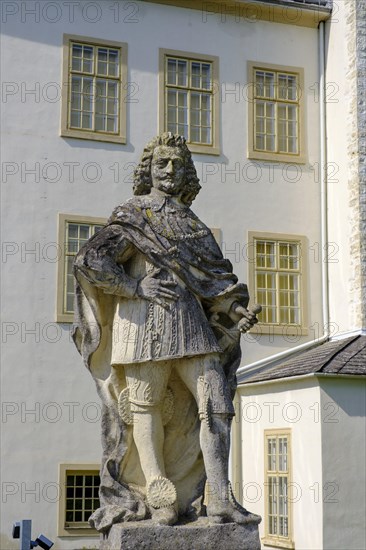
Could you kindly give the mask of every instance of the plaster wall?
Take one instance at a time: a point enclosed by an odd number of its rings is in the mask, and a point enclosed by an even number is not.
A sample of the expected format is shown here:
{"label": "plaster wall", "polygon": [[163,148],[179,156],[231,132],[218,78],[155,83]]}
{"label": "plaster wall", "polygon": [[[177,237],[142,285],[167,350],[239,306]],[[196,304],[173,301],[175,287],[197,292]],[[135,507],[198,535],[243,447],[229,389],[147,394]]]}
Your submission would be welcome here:
{"label": "plaster wall", "polygon": [[320,384],[320,401],[323,414],[322,430],[323,486],[323,509],[324,529],[323,548],[334,550],[364,548],[366,542],[364,526],[364,513],[366,506],[365,498],[366,430],[365,422],[366,400],[366,388],[365,379],[348,379],[339,377],[326,379],[322,378]]}
{"label": "plaster wall", "polygon": [[[320,387],[315,379],[304,379],[300,381],[289,380],[278,383],[243,385],[238,388],[238,400],[241,405],[234,422],[239,422],[236,458],[233,458],[235,487],[246,508],[262,516],[262,522],[259,527],[261,538],[265,534],[264,452],[264,430],[273,429],[290,428],[292,447],[293,523],[292,538],[296,548],[319,550],[323,548],[323,508],[321,496],[323,483],[321,435],[323,427],[321,416]],[[234,469],[236,464],[239,470]]]}
{"label": "plaster wall", "polygon": [[[365,277],[365,262],[363,230],[365,223],[365,190],[363,186],[365,146],[365,120],[363,109],[366,40],[365,33],[364,2],[347,1],[335,3],[335,9],[332,17],[327,23],[326,79],[327,85],[326,101],[328,145],[328,191],[329,233],[328,238],[330,249],[335,252],[329,260],[330,304],[330,314],[333,332],[344,332],[364,327]],[[344,303],[350,304],[346,309]]]}
{"label": "plaster wall", "polygon": [[[69,324],[55,324],[57,262],[63,259],[57,256],[57,213],[107,217],[114,206],[131,196],[131,173],[147,140],[157,133],[158,47],[218,55],[220,59],[221,90],[220,95],[222,154],[218,157],[194,155],[203,188],[193,209],[209,226],[222,228],[224,254],[231,260],[240,279],[246,281],[248,266],[242,251],[248,230],[266,231],[307,235],[310,248],[319,241],[319,186],[312,167],[319,159],[318,103],[314,99],[317,76],[317,30],[267,22],[239,21],[228,17],[224,23],[214,16],[204,22],[200,11],[137,2],[136,22],[131,22],[121,1],[119,18],[107,3],[100,3],[102,12],[97,24],[83,14],[86,2],[79,2],[71,19],[62,2],[62,17],[52,23],[41,13],[38,22],[35,15],[20,12],[8,16],[2,25],[1,50],[2,72],[13,91],[2,98],[2,161],[14,169],[14,174],[3,173],[2,198],[3,278],[1,289],[3,321],[2,396],[6,402],[2,443],[2,475],[4,495],[2,532],[7,549],[17,545],[8,540],[12,522],[25,517],[33,517],[35,531],[41,530],[56,542],[55,549],[72,549],[90,544],[87,539],[56,539],[57,496],[47,484],[57,484],[58,462],[98,462],[100,458],[99,429],[100,406],[92,380],[83,367],[69,336]],[[60,102],[56,92],[61,82],[63,33],[128,42],[128,79],[132,86],[128,100],[128,144],[123,146],[60,137]],[[306,118],[308,162],[300,168],[272,163],[250,163],[246,157],[247,135],[247,103],[242,94],[247,80],[246,65],[248,60],[303,67],[305,71]],[[249,336],[244,340],[245,361],[250,362],[300,343],[303,339],[289,341],[279,337],[258,339]],[[310,249],[309,261],[309,325],[321,324],[319,262]],[[70,163],[75,163],[74,177],[70,177]],[[27,9],[38,3],[26,2]],[[310,330],[308,340],[315,336]]]}

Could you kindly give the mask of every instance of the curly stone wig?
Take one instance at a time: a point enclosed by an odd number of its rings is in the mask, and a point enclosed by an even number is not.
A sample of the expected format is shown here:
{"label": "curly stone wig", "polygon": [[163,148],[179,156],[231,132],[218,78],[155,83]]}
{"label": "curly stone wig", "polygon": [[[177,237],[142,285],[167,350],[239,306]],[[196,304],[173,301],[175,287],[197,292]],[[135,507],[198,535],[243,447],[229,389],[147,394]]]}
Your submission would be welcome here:
{"label": "curly stone wig", "polygon": [[201,188],[192,157],[191,153],[188,148],[184,137],[170,132],[166,132],[152,139],[145,147],[139,164],[134,172],[134,180],[133,191],[134,195],[145,195],[149,194],[152,187],[151,168],[152,159],[155,148],[163,145],[180,149],[185,161],[185,187],[181,199],[183,203],[189,206],[193,201]]}

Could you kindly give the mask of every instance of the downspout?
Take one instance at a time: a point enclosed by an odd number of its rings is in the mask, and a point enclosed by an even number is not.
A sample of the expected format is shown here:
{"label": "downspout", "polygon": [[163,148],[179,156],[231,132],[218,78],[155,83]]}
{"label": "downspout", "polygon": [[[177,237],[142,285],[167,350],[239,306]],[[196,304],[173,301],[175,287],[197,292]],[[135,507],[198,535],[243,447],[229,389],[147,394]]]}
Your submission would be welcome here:
{"label": "downspout", "polygon": [[322,269],[321,273],[322,287],[322,298],[323,336],[290,349],[260,360],[239,368],[237,372],[238,376],[255,372],[268,364],[278,362],[286,359],[292,355],[302,352],[326,342],[329,338],[329,294],[328,271],[328,236],[327,195],[327,153],[326,130],[325,76],[325,24],[323,21],[319,23],[319,45],[318,49],[319,59],[319,96],[320,136],[320,185],[321,207],[321,229],[320,227],[321,252],[320,256]]}

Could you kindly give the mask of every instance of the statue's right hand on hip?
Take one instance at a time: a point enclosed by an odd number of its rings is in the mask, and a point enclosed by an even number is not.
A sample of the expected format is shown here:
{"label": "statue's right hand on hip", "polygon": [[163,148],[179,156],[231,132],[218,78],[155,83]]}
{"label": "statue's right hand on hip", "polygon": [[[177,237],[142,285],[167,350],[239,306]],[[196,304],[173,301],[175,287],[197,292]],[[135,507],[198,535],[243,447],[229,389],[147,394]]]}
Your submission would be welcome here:
{"label": "statue's right hand on hip", "polygon": [[137,296],[148,301],[154,302],[164,308],[169,309],[171,303],[176,301],[180,296],[171,289],[178,284],[174,281],[159,280],[158,276],[162,270],[158,268],[149,273],[139,281],[137,288]]}

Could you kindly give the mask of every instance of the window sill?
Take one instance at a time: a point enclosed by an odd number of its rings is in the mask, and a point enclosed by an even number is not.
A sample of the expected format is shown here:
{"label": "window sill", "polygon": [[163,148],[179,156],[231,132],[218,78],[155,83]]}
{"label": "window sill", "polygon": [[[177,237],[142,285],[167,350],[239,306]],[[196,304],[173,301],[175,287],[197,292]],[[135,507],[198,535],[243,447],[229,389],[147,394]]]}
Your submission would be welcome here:
{"label": "window sill", "polygon": [[125,136],[117,135],[111,135],[98,133],[94,132],[73,130],[69,129],[62,129],[61,133],[61,137],[88,140],[101,142],[105,142],[121,144],[126,144],[127,140]]}
{"label": "window sill", "polygon": [[278,548],[293,549],[295,548],[295,545],[293,541],[289,539],[285,540],[283,540],[275,538],[276,539],[269,537],[263,537],[261,540],[262,544],[267,545],[265,546],[270,546]]}
{"label": "window sill", "polygon": [[56,323],[69,323],[69,324],[73,323],[73,314],[62,314],[58,313],[56,316]]}
{"label": "window sill", "polygon": [[250,329],[250,333],[255,334],[261,335],[263,334],[278,335],[286,337],[289,336],[304,336],[308,335],[308,329],[304,327],[300,326],[285,325],[275,325],[263,324],[259,323]]}
{"label": "window sill", "polygon": [[252,151],[248,151],[248,157],[249,159],[266,161],[287,163],[288,164],[306,164],[306,159],[304,154],[294,155],[267,152],[263,152],[251,150]]}
{"label": "window sill", "polygon": [[202,154],[220,156],[221,152],[219,148],[214,146],[204,145],[195,144],[187,142],[187,146],[191,153]]}
{"label": "window sill", "polygon": [[87,527],[81,528],[75,527],[73,528],[69,527],[63,529],[59,531],[57,536],[62,537],[76,537],[74,536],[83,537],[91,537],[95,538],[100,536],[100,533],[95,529],[91,527]]}

